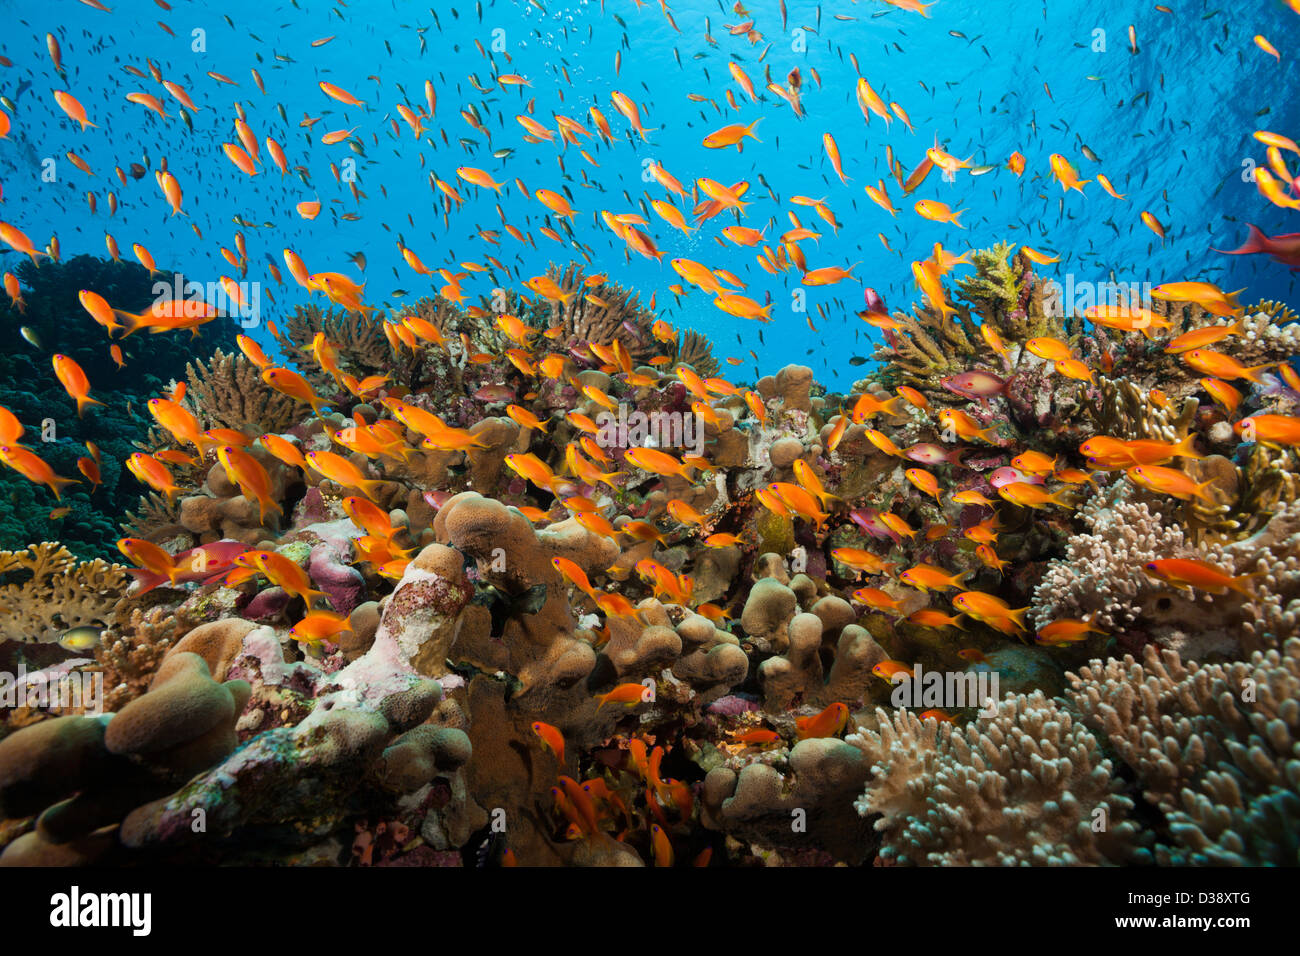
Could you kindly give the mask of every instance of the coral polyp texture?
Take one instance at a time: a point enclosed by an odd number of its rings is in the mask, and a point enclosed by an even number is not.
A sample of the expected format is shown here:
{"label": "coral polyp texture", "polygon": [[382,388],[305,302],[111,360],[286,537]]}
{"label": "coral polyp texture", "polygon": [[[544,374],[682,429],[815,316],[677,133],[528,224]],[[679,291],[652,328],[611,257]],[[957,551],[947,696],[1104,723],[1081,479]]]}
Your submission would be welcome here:
{"label": "coral polyp texture", "polygon": [[[1070,3],[1004,4],[998,31],[1023,39],[1012,58],[982,35],[987,3],[719,4],[719,12],[642,3],[400,4],[187,5],[143,17],[88,0],[8,15],[0,60],[0,273],[0,866],[586,867],[1275,866],[1300,864],[1300,332],[1286,267],[1300,268],[1300,235],[1268,218],[1300,209],[1293,103],[1256,102],[1296,66],[1265,39],[1300,2],[1194,16],[1158,5],[1088,52]],[[1242,72],[1241,87],[1204,80],[1220,61]],[[1192,109],[1170,106],[1177,85],[1197,90]]]}

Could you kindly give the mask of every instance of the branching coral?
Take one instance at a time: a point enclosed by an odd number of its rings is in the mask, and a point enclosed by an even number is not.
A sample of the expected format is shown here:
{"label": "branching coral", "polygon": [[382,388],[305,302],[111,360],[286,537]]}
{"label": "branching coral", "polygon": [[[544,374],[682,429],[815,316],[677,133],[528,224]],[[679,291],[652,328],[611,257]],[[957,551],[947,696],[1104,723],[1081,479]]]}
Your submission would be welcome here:
{"label": "branching coral", "polygon": [[322,332],[344,357],[343,366],[359,377],[386,372],[393,360],[393,350],[383,330],[382,315],[330,308],[324,311],[319,305],[296,306],[287,320],[285,329],[277,330],[276,339],[284,352],[314,386],[323,387],[332,380],[314,359],[310,348],[317,333]]}
{"label": "branching coral", "polygon": [[150,492],[145,496],[141,496],[136,510],[126,512],[121,528],[131,536],[156,541],[184,530],[180,523],[179,508],[175,503],[169,503],[164,496],[156,492]]}
{"label": "branching coral", "polygon": [[616,339],[626,347],[634,365],[645,364],[654,354],[655,344],[650,331],[655,316],[640,305],[639,294],[607,279],[593,287],[586,285],[583,268],[577,263],[571,262],[563,269],[551,263],[546,273],[569,298],[567,302],[547,300],[550,309],[549,326],[564,329],[556,344],[567,346],[582,346],[588,343],[611,346]]}
{"label": "branching coral", "polygon": [[[1275,647],[1295,632],[1300,610],[1300,506],[1290,505],[1278,512],[1261,532],[1232,543],[1211,542],[1197,548],[1188,538],[1182,526],[1165,518],[1133,485],[1124,481],[1092,498],[1078,513],[1090,531],[1071,537],[1064,556],[1050,563],[1034,593],[1032,616],[1040,627],[1055,619],[1086,617],[1108,633],[1143,637],[1179,650],[1187,657],[1201,657],[1211,653],[1236,654]],[[1178,590],[1144,573],[1148,562],[1174,558],[1202,561],[1232,575],[1254,574],[1251,596],[1232,591],[1218,597],[1203,590]]]}
{"label": "branching coral", "polygon": [[1293,638],[1280,648],[1253,654],[1249,661],[1223,665],[1182,662],[1176,653],[1148,648],[1141,664],[1128,655],[1123,661],[1093,662],[1071,678],[1069,695],[1089,726],[1104,734],[1117,756],[1135,771],[1144,795],[1166,815],[1169,839],[1156,847],[1156,860],[1165,865],[1295,865],[1300,862],[1300,639]]}
{"label": "branching coral", "polygon": [[184,401],[207,426],[240,430],[250,425],[259,432],[280,433],[295,424],[301,417],[295,400],[265,384],[257,368],[242,355],[225,353],[218,348],[206,365],[201,359],[186,367],[188,387]]}
{"label": "branching coral", "polygon": [[887,863],[943,865],[1067,865],[1128,862],[1142,839],[1138,825],[1126,819],[1133,802],[1120,794],[1121,784],[1113,779],[1111,762],[1103,757],[1096,738],[1056,703],[1037,692],[1027,696],[1007,696],[988,723],[977,720],[960,727],[921,719],[907,711],[876,711],[877,730],[864,729],[846,740],[863,751],[872,773],[855,807],[862,816],[881,814],[874,827],[884,836],[879,857]]}
{"label": "branching coral", "polygon": [[716,358],[712,353],[712,347],[708,338],[701,334],[692,330],[685,330],[681,334],[675,344],[673,357],[675,362],[689,365],[702,377],[711,377],[718,374],[719,366]]}
{"label": "branching coral", "polygon": [[56,642],[68,629],[107,622],[130,581],[123,566],[97,559],[80,563],[73,554],[57,542],[44,542],[20,551],[0,551],[0,637],[26,642]]}

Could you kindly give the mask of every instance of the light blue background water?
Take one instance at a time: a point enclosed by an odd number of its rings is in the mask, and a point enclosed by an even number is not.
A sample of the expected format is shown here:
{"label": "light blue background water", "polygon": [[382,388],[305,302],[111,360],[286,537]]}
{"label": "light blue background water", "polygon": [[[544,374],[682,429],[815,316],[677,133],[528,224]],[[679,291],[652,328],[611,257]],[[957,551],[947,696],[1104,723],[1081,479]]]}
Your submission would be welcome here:
{"label": "light blue background water", "polygon": [[[500,229],[496,195],[456,180],[457,165],[482,167],[503,183],[519,176],[530,189],[571,187],[577,241],[595,252],[594,268],[657,299],[664,318],[711,335],[721,356],[747,357],[733,378],[767,372],[794,360],[810,364],[825,383],[845,386],[862,373],[847,358],[870,354],[873,331],[852,315],[863,301],[856,283],[808,290],[815,332],[789,307],[798,274],[771,277],[755,264],[755,250],[717,244],[724,216],[687,239],[652,213],[650,231],[666,255],[663,264],[625,255],[597,212],[639,212],[638,199],[667,197],[642,179],[643,159],[653,157],[685,184],[695,177],[752,182],[746,225],[783,232],[790,208],[816,229],[826,225],[790,195],[824,196],[843,227],[804,247],[811,267],[859,263],[853,273],[899,308],[916,296],[908,266],[939,242],[957,252],[1007,239],[1062,256],[1043,272],[1076,282],[1206,280],[1259,297],[1295,298],[1289,270],[1259,257],[1225,257],[1209,250],[1240,246],[1252,221],[1270,234],[1297,231],[1293,215],[1269,205],[1241,175],[1244,161],[1265,162],[1254,128],[1300,136],[1294,97],[1299,18],[1278,2],[1227,4],[1171,2],[1172,16],[1147,3],[937,3],[928,19],[878,3],[789,3],[786,32],[775,2],[748,5],[762,42],[731,36],[724,25],[742,21],[727,5],[682,0],[671,7],[677,33],[655,3],[545,3],[547,13],[525,3],[435,4],[397,3],[185,3],[165,12],[151,0],[122,0],[107,14],[73,1],[3,3],[1,87],[18,104],[10,137],[0,143],[1,218],[25,230],[39,246],[57,233],[65,258],[84,251],[103,255],[106,228],[129,259],[131,242],[143,242],[161,265],[206,283],[231,272],[218,249],[234,246],[234,215],[274,226],[246,229],[251,278],[271,282],[263,263],[274,257],[289,283],[262,301],[266,319],[307,298],[282,269],[286,245],[303,255],[309,268],[358,274],[346,255],[366,251],[367,300],[380,305],[399,287],[416,297],[434,290],[399,257],[397,234],[433,269],[494,254],[525,279],[580,253],[537,234],[548,210],[508,186],[501,201],[507,221],[535,235],[536,249],[503,235],[498,248],[475,236],[479,228]],[[728,269],[749,283],[748,296],[778,303],[766,326],[722,315],[699,290],[676,302],[669,259],[680,255]],[[885,170],[886,143],[910,172],[936,135],[952,154],[1001,167],[1014,149],[1029,159],[1022,179],[1005,170],[946,183],[936,173],[906,199]],[[592,127],[586,110],[597,104],[618,134],[614,145],[587,141],[597,169],[577,154],[552,143],[527,144],[515,116],[535,96],[535,118],[553,128],[553,111]],[[259,141],[271,134],[311,175],[311,187],[269,165],[250,181],[223,157],[221,143],[234,140],[234,102],[242,102]],[[804,120],[770,92],[756,105],[729,79],[727,58],[734,57],[762,90],[765,64],[780,84],[794,66],[803,71]],[[111,171],[145,154],[155,167],[163,156],[183,187],[187,217],[171,217],[151,174],[122,188]],[[861,118],[850,52],[876,90],[908,111],[917,133]],[[330,173],[329,163],[355,156],[346,145],[320,145],[322,132],[356,125],[367,155],[358,158],[360,205]],[[439,95],[432,136],[417,144],[404,122],[396,140],[387,121],[400,101],[418,108],[428,78]],[[188,132],[160,85],[123,72],[127,62],[146,69],[148,56],[202,107]],[[1095,183],[1065,197],[1047,169],[1050,153],[1063,152],[1089,180],[1104,171],[1128,202],[1114,201]],[[701,139],[719,126],[763,118],[743,153],[703,149]],[[910,207],[922,197],[963,209],[964,230],[921,220]],[[642,144],[609,100],[615,88],[639,103],[651,139]],[[82,132],[57,109],[51,91],[67,88],[100,127]],[[445,227],[430,170],[471,198]],[[862,187],[884,176],[899,214],[894,219],[867,199]],[[496,72],[524,74],[533,87],[477,93],[468,76],[491,88]],[[319,80],[336,83],[367,102],[369,110],[346,108],[321,94]],[[170,123],[125,100],[128,91],[152,92],[168,104]],[[838,182],[821,148],[826,130],[837,138],[849,183]],[[60,39],[68,81],[57,78],[44,46],[47,30]],[[457,113],[473,102],[492,133],[490,147]],[[326,208],[312,223],[296,217],[293,204],[319,196]],[[501,28],[511,61],[497,53],[495,70],[474,45],[490,46]],[[1168,227],[1163,243],[1138,220],[1145,208]],[[496,283],[477,274],[464,282],[473,302]],[[1263,33],[1284,54],[1281,66],[1251,43]],[[68,149],[87,159],[96,175],[88,178],[62,157]],[[39,180],[44,157],[57,158],[57,182]],[[123,206],[108,219],[105,187],[115,189]],[[206,53],[191,51],[193,29],[206,30]],[[85,190],[99,191],[99,214],[89,216]],[[297,126],[304,113],[325,117],[309,132]],[[721,110],[687,100],[688,92],[711,96]],[[238,88],[211,81],[208,69],[231,76]],[[505,163],[489,156],[501,146],[516,149]],[[806,51],[796,52],[793,30],[803,26]],[[1094,52],[1095,30],[1105,30],[1105,52]],[[1128,25],[1134,25],[1140,52],[1129,52]],[[251,81],[254,66],[266,81],[266,96]],[[734,113],[723,98],[730,87],[742,109]],[[1100,165],[1082,156],[1081,143],[1096,151]],[[770,202],[760,172],[783,202]],[[482,143],[466,154],[461,137]]]}

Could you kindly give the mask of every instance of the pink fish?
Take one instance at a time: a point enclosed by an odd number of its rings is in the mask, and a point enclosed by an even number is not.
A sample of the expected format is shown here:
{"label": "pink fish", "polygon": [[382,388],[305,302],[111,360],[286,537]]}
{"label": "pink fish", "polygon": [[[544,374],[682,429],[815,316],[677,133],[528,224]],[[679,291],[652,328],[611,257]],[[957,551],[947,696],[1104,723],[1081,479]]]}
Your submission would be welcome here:
{"label": "pink fish", "polygon": [[888,313],[886,305],[882,297],[872,287],[864,287],[864,302],[868,312],[887,315]]}
{"label": "pink fish", "polygon": [[1274,261],[1296,268],[1300,268],[1300,233],[1286,234],[1269,237],[1254,225],[1249,225],[1248,239],[1244,245],[1234,250],[1211,250],[1224,254],[1237,255],[1265,253],[1271,256]]}
{"label": "pink fish", "polygon": [[1018,482],[1040,485],[1046,484],[1043,476],[1032,475],[1011,466],[1005,466],[994,471],[988,476],[988,480],[993,487],[999,489],[1007,485]]}
{"label": "pink fish", "polygon": [[473,393],[472,397],[476,400],[490,403],[513,402],[517,396],[513,387],[502,384],[488,384],[482,386]]}
{"label": "pink fish", "polygon": [[953,376],[944,377],[940,381],[941,385],[950,391],[967,398],[984,401],[991,396],[1004,393],[1009,382],[985,371],[972,370]]}
{"label": "pink fish", "polygon": [[[219,541],[189,549],[177,554],[174,559],[176,567],[180,570],[176,577],[176,583],[191,582],[211,583],[225,575],[234,565],[234,560],[248,550],[248,546],[238,541],[224,539]],[[137,597],[169,581],[166,577],[141,569],[127,569],[129,573],[142,585]]]}
{"label": "pink fish", "polygon": [[440,491],[425,491],[422,496],[425,502],[436,511],[440,509],[453,495],[451,491],[442,490]]}
{"label": "pink fish", "polygon": [[877,510],[865,507],[854,510],[850,514],[850,519],[866,533],[875,538],[892,540],[895,544],[901,541],[900,536],[881,521]]}
{"label": "pink fish", "polygon": [[927,442],[915,444],[903,450],[903,454],[908,458],[919,463],[932,465],[941,464],[961,464],[961,456],[965,449],[960,448],[948,450],[937,444]]}

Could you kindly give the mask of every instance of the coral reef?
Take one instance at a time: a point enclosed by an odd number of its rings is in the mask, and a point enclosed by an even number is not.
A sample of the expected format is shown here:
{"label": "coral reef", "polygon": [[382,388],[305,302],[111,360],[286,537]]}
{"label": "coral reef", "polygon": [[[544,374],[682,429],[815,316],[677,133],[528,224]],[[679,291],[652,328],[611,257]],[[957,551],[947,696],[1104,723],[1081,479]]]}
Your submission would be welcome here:
{"label": "coral reef", "polygon": [[[950,865],[1294,862],[1296,621],[1300,611],[1300,522],[1291,445],[1238,428],[1244,415],[1294,415],[1297,396],[1272,373],[1248,384],[1233,415],[1159,343],[1186,330],[1228,336],[1204,309],[1174,302],[1153,313],[1172,324],[1153,338],[1067,316],[1024,252],[1004,245],[950,262],[937,252],[923,303],[893,317],[879,367],[845,395],[826,393],[807,366],[789,365],[748,384],[724,381],[706,337],[662,322],[628,290],[575,264],[551,267],[529,297],[509,289],[462,309],[455,285],[391,312],[299,307],[277,332],[285,363],[314,391],[313,402],[267,386],[253,362],[223,345],[207,359],[189,355],[175,419],[132,422],[135,451],[169,467],[127,518],[131,567],[83,562],[54,543],[0,554],[5,631],[39,673],[103,674],[105,715],[43,706],[0,715],[0,863],[217,862],[350,865]],[[1235,332],[1265,365],[1291,347],[1293,321],[1282,309],[1261,307]],[[927,674],[988,689],[982,699],[902,699]],[[88,623],[76,646],[52,643]],[[1064,348],[1084,367],[1060,366]]]}

